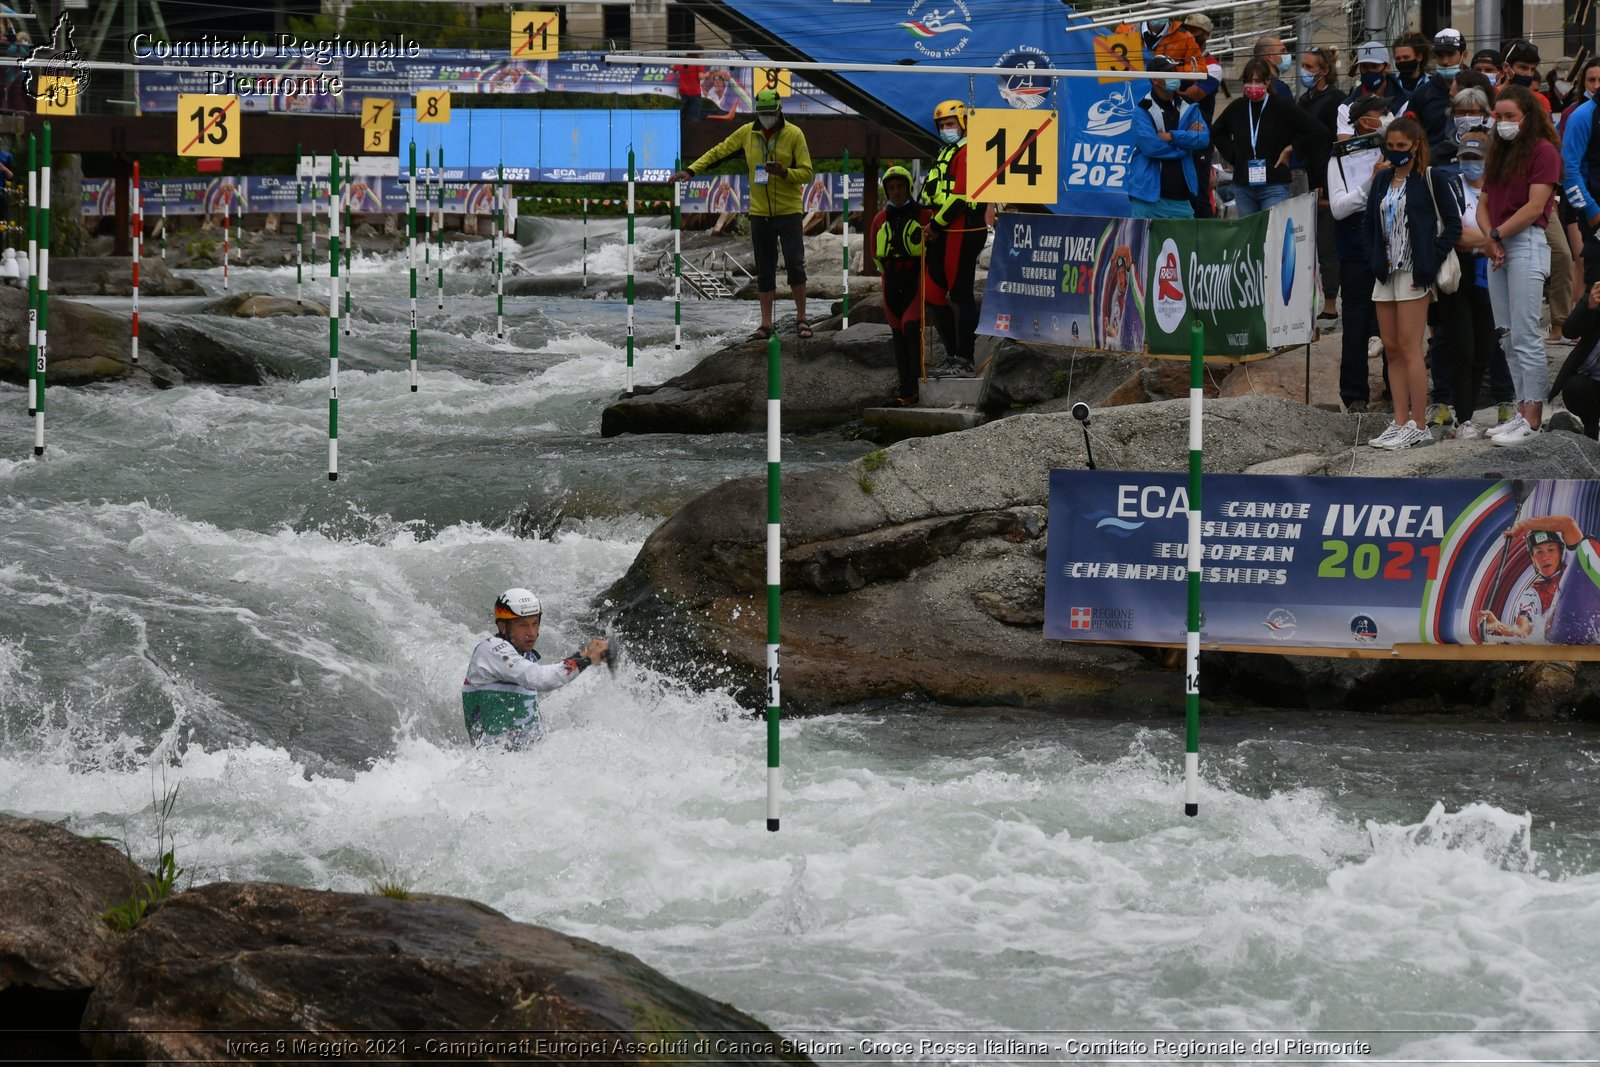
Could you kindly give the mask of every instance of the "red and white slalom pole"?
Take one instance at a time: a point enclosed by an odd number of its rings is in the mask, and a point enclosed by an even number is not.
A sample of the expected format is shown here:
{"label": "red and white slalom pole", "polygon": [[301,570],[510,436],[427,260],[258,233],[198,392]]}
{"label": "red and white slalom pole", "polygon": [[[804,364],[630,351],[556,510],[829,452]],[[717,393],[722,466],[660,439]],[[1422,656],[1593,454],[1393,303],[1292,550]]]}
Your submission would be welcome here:
{"label": "red and white slalom pole", "polygon": [[140,163],[135,161],[133,165],[132,188],[132,240],[133,244],[132,271],[131,352],[131,364],[137,364],[139,360],[139,302],[141,282],[140,274],[141,268],[143,225]]}

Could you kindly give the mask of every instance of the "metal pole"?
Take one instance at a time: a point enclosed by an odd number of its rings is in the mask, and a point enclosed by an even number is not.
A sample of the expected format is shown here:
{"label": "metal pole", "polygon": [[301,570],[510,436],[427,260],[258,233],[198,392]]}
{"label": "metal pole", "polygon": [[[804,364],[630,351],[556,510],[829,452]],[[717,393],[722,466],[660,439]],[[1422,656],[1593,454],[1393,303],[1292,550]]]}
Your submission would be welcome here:
{"label": "metal pole", "polygon": [[223,279],[225,292],[230,289],[229,261],[229,214],[231,202],[231,186],[219,185],[219,190],[223,195],[223,224],[222,228],[223,248]]}
{"label": "metal pole", "polygon": [[301,173],[303,166],[303,157],[301,145],[297,142],[296,185],[296,282],[297,305],[303,305],[303,265],[304,261],[303,236],[303,183]]}
{"label": "metal pole", "polygon": [[781,780],[779,749],[781,709],[780,691],[781,501],[781,440],[780,339],[775,332],[768,340],[767,459],[767,542],[766,555],[767,599],[767,829],[774,832],[779,829]]}
{"label": "metal pole", "polygon": [[28,415],[30,419],[36,417],[38,392],[42,387],[42,367],[40,356],[38,329],[39,286],[38,269],[39,265],[37,221],[39,212],[37,147],[35,135],[29,133],[27,157],[28,177],[28,251],[29,269],[28,308]]}
{"label": "metal pole", "polygon": [[626,299],[626,395],[632,395],[634,390],[635,333],[635,285],[634,281],[635,227],[635,155],[631,145],[628,154],[627,185]]}
{"label": "metal pole", "polygon": [[849,243],[850,181],[848,148],[843,153],[843,171],[842,175],[843,193],[843,205],[841,239],[842,255],[842,329],[849,329],[849,270],[850,250]]}
{"label": "metal pole", "polygon": [[1474,35],[1477,48],[1498,50],[1501,46],[1501,12],[1499,3],[1480,2],[1475,4],[1474,25]]}
{"label": "metal pole", "polygon": [[496,261],[495,265],[497,305],[497,339],[504,339],[504,294],[503,285],[505,206],[503,164],[497,164],[496,199]]}
{"label": "metal pole", "polygon": [[[681,266],[682,262],[681,245],[682,228],[681,217],[682,182],[673,182],[674,276],[674,351],[682,350],[682,328],[681,295],[682,279]],[[681,159],[675,158],[675,171],[681,169]]]}
{"label": "metal pole", "polygon": [[587,289],[587,262],[588,240],[587,232],[588,222],[588,199],[586,195],[583,199],[582,246],[582,287]]}
{"label": "metal pole", "polygon": [[52,144],[51,123],[45,122],[42,129],[42,152],[39,185],[40,208],[38,244],[38,319],[36,372],[38,381],[35,414],[35,456],[42,456],[45,448],[45,425],[48,348],[48,296]]}
{"label": "metal pole", "polygon": [[331,156],[329,256],[330,271],[329,340],[329,429],[328,480],[333,481],[338,479],[338,354],[339,332],[339,234],[335,221],[339,218],[340,195],[339,182],[339,156],[336,152]]}
{"label": "metal pole", "polygon": [[415,140],[409,146],[410,178],[408,188],[408,245],[410,349],[410,388],[412,392],[418,391],[418,338],[416,241],[417,237],[417,193]]}
{"label": "metal pole", "polygon": [[1202,471],[1203,362],[1204,332],[1201,322],[1197,317],[1191,324],[1190,389],[1189,408],[1189,454],[1187,592],[1186,672],[1185,677],[1186,709],[1185,812],[1188,817],[1198,815],[1199,657],[1202,548],[1202,510],[1201,493]]}
{"label": "metal pole", "polygon": [[167,255],[168,222],[167,215],[167,206],[164,202],[161,209],[161,256],[162,260],[167,260]]}
{"label": "metal pole", "polygon": [[131,363],[136,365],[139,360],[139,303],[141,282],[140,275],[143,230],[142,221],[141,166],[136,160],[133,164],[132,185],[132,227],[133,247],[132,252]]}

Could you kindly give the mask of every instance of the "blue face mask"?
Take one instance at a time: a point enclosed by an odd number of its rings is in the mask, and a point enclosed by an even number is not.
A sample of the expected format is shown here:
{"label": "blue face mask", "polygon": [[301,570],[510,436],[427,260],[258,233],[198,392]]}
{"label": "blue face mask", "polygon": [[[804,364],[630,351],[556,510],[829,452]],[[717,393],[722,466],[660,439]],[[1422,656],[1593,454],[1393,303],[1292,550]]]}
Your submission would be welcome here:
{"label": "blue face mask", "polygon": [[957,143],[961,137],[961,131],[955,127],[940,129],[939,132],[940,139],[946,144],[953,145]]}
{"label": "blue face mask", "polygon": [[1382,72],[1367,72],[1360,75],[1361,85],[1370,91],[1378,91],[1384,85],[1387,75]]}
{"label": "blue face mask", "polygon": [[1163,80],[1163,86],[1169,92],[1176,93],[1183,87],[1183,79],[1176,79],[1170,78]]}
{"label": "blue face mask", "polygon": [[1308,90],[1313,88],[1317,80],[1317,75],[1303,69],[1300,70],[1299,77],[1300,83],[1304,88]]}
{"label": "blue face mask", "polygon": [[1460,72],[1461,68],[1459,64],[1452,66],[1438,66],[1434,69],[1438,75],[1448,79],[1452,79]]}
{"label": "blue face mask", "polygon": [[1513,74],[1510,79],[1511,84],[1526,87],[1530,87],[1534,84],[1535,78],[1527,75]]}
{"label": "blue face mask", "polygon": [[1469,182],[1476,182],[1483,178],[1485,171],[1485,163],[1481,160],[1464,160],[1459,163],[1461,173]]}
{"label": "blue face mask", "polygon": [[1282,55],[1278,65],[1279,74],[1288,74],[1291,68],[1291,57],[1286,53]]}
{"label": "blue face mask", "polygon": [[1412,161],[1412,151],[1404,151],[1384,149],[1383,154],[1384,159],[1396,168],[1403,167]]}

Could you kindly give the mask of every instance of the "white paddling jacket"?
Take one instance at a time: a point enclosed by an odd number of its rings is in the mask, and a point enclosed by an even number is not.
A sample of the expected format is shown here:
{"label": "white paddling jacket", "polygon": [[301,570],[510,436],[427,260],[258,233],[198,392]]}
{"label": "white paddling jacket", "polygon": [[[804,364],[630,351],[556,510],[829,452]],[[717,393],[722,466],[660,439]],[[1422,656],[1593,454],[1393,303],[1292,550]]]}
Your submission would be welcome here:
{"label": "white paddling jacket", "polygon": [[522,748],[541,740],[544,732],[538,711],[537,693],[558,689],[576,678],[584,665],[573,657],[549,665],[541,664],[537,651],[519,653],[511,643],[498,635],[489,635],[480,640],[470,658],[462,690],[463,708],[467,730],[474,744],[482,744],[486,738],[511,749]]}

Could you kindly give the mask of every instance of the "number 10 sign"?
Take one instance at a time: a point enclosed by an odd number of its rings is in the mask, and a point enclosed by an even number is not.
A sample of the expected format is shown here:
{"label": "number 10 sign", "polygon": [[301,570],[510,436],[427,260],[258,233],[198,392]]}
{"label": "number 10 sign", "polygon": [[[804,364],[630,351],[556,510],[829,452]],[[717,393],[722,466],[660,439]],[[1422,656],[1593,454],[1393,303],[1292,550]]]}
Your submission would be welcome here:
{"label": "number 10 sign", "polygon": [[1025,111],[1002,108],[972,110],[968,123],[966,150],[966,195],[979,202],[1054,204],[1059,199],[1058,176],[1059,117],[1056,111]]}

